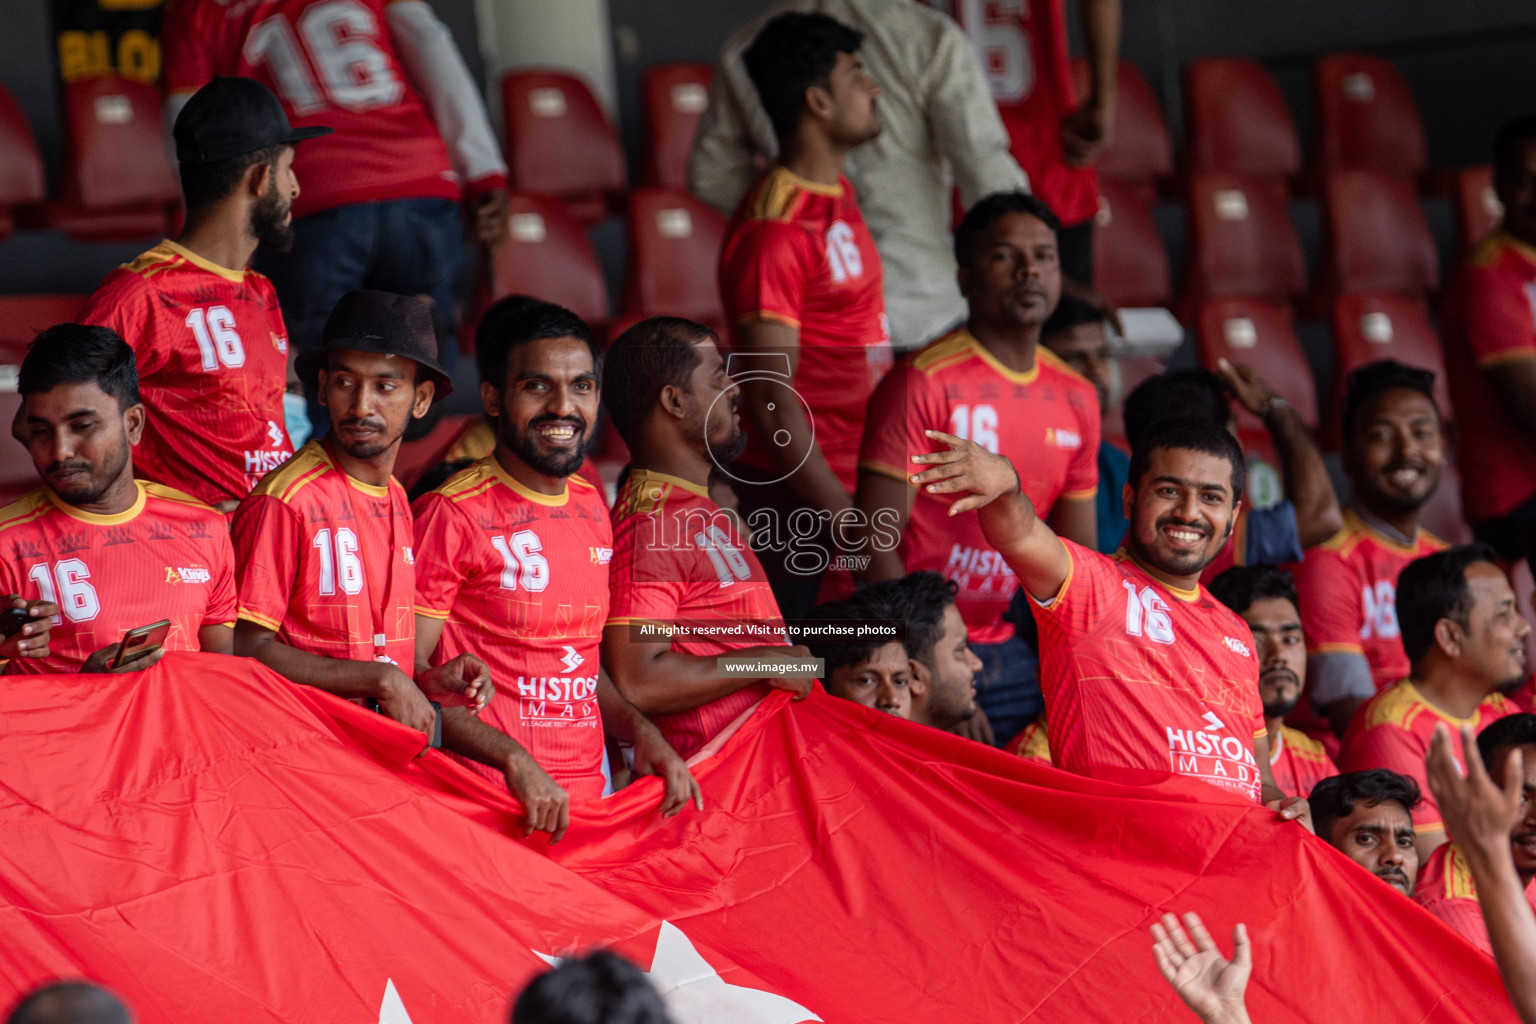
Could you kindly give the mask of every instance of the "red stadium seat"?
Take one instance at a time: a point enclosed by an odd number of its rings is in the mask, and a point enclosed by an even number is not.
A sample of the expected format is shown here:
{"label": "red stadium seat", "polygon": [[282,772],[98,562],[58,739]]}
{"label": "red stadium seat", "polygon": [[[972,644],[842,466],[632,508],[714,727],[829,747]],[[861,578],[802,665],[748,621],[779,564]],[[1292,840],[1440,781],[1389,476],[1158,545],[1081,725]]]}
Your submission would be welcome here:
{"label": "red stadium seat", "polygon": [[[1294,331],[1292,311],[1286,304],[1255,298],[1210,298],[1199,305],[1196,321],[1198,350],[1202,364],[1214,370],[1221,358],[1251,367],[1261,374],[1296,411],[1308,426],[1315,427],[1318,420],[1317,388],[1304,352]],[[1256,417],[1236,405],[1240,430],[1263,432],[1263,423]]]}
{"label": "red stadium seat", "polygon": [[1379,57],[1348,53],[1319,56],[1313,67],[1318,138],[1316,155],[1321,170],[1359,168],[1407,178],[1418,178],[1428,167],[1425,129],[1413,96],[1398,70],[1388,61]]}
{"label": "red stadium seat", "polygon": [[87,295],[31,295],[27,296],[0,296],[0,436],[0,499],[0,504],[5,504],[40,485],[30,455],[11,435],[11,425],[20,407],[20,397],[16,391],[16,376],[27,347],[38,332],[57,323],[73,321],[84,307]]}
{"label": "red stadium seat", "polygon": [[1459,250],[1464,253],[1474,247],[1481,238],[1496,227],[1503,217],[1503,206],[1494,189],[1492,169],[1489,164],[1461,169],[1454,174],[1454,201],[1457,217]]}
{"label": "red stadium seat", "polygon": [[641,95],[647,135],[643,179],[647,185],[685,187],[687,162],[698,120],[706,109],[714,65],[702,62],[671,62],[652,65],[641,76]]}
{"label": "red stadium seat", "polygon": [[63,95],[66,158],[59,201],[45,204],[39,226],[60,230],[82,241],[131,240],[164,234],[171,228],[181,198],[179,181],[169,162],[164,139],[159,91],[152,85],[116,77],[98,77],[65,84]]}
{"label": "red stadium seat", "polygon": [[1164,372],[1166,366],[1162,360],[1145,356],[1117,356],[1112,360],[1111,373],[1112,388],[1110,400],[1111,408],[1104,412],[1102,428],[1104,438],[1124,450],[1130,451],[1125,436],[1123,413],[1123,403],[1125,396],[1146,380]]}
{"label": "red stadium seat", "polygon": [[46,192],[44,165],[31,127],[22,109],[9,92],[0,85],[0,240],[9,235],[15,229],[15,208],[43,202]]}
{"label": "red stadium seat", "polygon": [[1443,416],[1449,419],[1452,413],[1440,340],[1423,303],[1413,297],[1394,292],[1361,292],[1342,295],[1335,301],[1332,312],[1333,346],[1336,388],[1335,412],[1342,412],[1343,381],[1349,372],[1368,363],[1389,358],[1436,373],[1435,398]]}
{"label": "red stadium seat", "polygon": [[507,156],[511,186],[521,191],[546,193],[563,197],[583,223],[594,223],[607,215],[611,200],[627,186],[625,158],[616,130],[586,82],[574,74],[550,69],[509,71],[501,82]]}
{"label": "red stadium seat", "polygon": [[1185,67],[1185,97],[1190,123],[1189,162],[1192,170],[1244,172],[1274,179],[1286,179],[1299,173],[1301,166],[1301,150],[1295,126],[1280,90],[1268,72],[1256,60],[1214,57],[1191,60]]}
{"label": "red stadium seat", "polygon": [[[507,236],[491,256],[489,294],[483,294],[477,304],[477,317],[492,301],[511,294],[524,294],[565,306],[584,319],[598,334],[609,319],[609,298],[605,279],[586,231],[563,201],[553,196],[518,192],[510,195]],[[472,333],[461,334],[461,345],[467,352]]]}
{"label": "red stadium seat", "polygon": [[640,188],[631,193],[629,208],[630,265],[624,305],[626,315],[640,318],[657,315],[682,316],[705,324],[718,332],[724,329],[724,312],[721,305],[716,269],[727,226],[725,217],[681,188]]}
{"label": "red stadium seat", "polygon": [[1358,169],[1327,172],[1323,182],[1323,205],[1328,236],[1319,291],[1329,295],[1358,291],[1386,290],[1423,293],[1435,290],[1439,284],[1439,261],[1435,243],[1412,182]]}
{"label": "red stadium seat", "polygon": [[[1156,97],[1147,81],[1135,65],[1124,59],[1117,64],[1117,91],[1112,145],[1098,158],[1096,166],[1100,176],[1123,181],[1149,184],[1169,177],[1173,170],[1173,148],[1164,118]],[[1089,87],[1089,66],[1085,57],[1072,58],[1072,71],[1076,95],[1080,99],[1087,95]]]}
{"label": "red stadium seat", "polygon": [[1151,201],[1142,185],[1100,178],[1100,209],[1095,219],[1096,235],[1093,251],[1095,284],[1106,299],[1116,306],[1162,306],[1169,302],[1172,290],[1169,257],[1152,218]]}
{"label": "red stadium seat", "polygon": [[1300,240],[1289,217],[1285,200],[1270,183],[1250,175],[1228,172],[1192,172],[1188,179],[1187,214],[1190,240],[1184,286],[1186,294],[1194,298],[1243,295],[1277,299],[1293,299],[1305,292],[1307,286],[1305,262]]}

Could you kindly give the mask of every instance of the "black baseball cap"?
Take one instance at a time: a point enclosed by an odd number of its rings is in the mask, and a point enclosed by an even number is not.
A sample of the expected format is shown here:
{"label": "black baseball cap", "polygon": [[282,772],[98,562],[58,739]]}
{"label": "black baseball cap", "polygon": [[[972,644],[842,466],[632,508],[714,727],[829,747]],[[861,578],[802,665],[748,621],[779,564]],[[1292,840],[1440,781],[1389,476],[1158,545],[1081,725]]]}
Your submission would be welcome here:
{"label": "black baseball cap", "polygon": [[438,361],[438,340],[428,305],[419,298],[373,290],[360,289],[345,294],[333,309],[324,326],[320,347],[298,354],[295,361],[296,372],[311,395],[318,393],[318,372],[325,366],[326,352],[340,349],[403,357],[415,361],[420,368],[419,379],[431,379],[435,385],[433,403],[452,393],[452,382]]}
{"label": "black baseball cap", "polygon": [[293,128],[278,98],[261,83],[249,78],[220,76],[214,78],[195,93],[180,111],[173,130],[178,160],[187,163],[210,163],[224,160],[277,145],[289,144],[333,133],[333,128],[321,126]]}

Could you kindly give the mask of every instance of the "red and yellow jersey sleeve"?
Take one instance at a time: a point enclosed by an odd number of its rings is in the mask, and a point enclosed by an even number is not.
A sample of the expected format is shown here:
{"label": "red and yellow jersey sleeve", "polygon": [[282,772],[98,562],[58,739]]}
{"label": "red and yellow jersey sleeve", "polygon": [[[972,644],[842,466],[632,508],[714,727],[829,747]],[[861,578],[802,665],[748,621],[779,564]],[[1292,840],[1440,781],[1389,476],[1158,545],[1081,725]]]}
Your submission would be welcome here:
{"label": "red and yellow jersey sleeve", "polygon": [[722,298],[728,317],[733,324],[755,319],[773,320],[798,328],[804,323],[803,308],[807,285],[817,269],[817,257],[811,237],[805,229],[795,224],[777,220],[756,219],[743,222],[725,251],[721,267]]}
{"label": "red and yellow jersey sleeve", "polygon": [[1510,360],[1536,358],[1536,293],[1513,263],[1517,258],[1505,251],[1508,243],[1500,236],[1494,236],[1493,244],[1476,255],[1465,276],[1466,300],[1462,306],[1463,334],[1478,366],[1483,368]]}
{"label": "red and yellow jersey sleeve", "polygon": [[462,514],[446,496],[435,491],[421,496],[413,506],[414,530],[414,548],[416,559],[416,614],[442,620],[448,619],[458,595],[472,570],[459,556],[473,550],[475,538],[469,531]]}
{"label": "red and yellow jersey sleeve", "polygon": [[274,495],[255,494],[242,501],[233,515],[231,531],[236,559],[235,579],[238,598],[237,616],[275,632],[281,628],[297,587],[302,585],[299,580],[303,539],[302,525],[291,508]]}
{"label": "red and yellow jersey sleeve", "polygon": [[610,597],[610,625],[642,622],[673,623],[680,618],[689,585],[680,553],[655,543],[653,535],[660,525],[659,518],[641,513],[619,519],[614,525],[614,548],[609,577]]}
{"label": "red and yellow jersey sleeve", "polygon": [[927,429],[950,429],[942,398],[942,390],[934,386],[933,379],[915,368],[910,357],[898,364],[880,381],[870,399],[859,456],[859,468],[906,482],[914,470],[910,456],[942,449],[942,445],[925,435]]}
{"label": "red and yellow jersey sleeve", "polygon": [[1304,631],[1307,639],[1309,654],[1340,652],[1363,654],[1361,639],[1363,613],[1360,581],[1356,572],[1338,552],[1327,547],[1317,547],[1307,551],[1295,577]]}

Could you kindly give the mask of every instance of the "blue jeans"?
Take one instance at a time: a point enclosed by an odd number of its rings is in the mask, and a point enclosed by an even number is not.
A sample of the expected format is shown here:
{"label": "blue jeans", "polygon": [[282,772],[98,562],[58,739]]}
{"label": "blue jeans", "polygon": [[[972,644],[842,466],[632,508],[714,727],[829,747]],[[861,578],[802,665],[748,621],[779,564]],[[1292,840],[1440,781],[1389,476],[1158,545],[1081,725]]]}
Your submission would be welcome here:
{"label": "blue jeans", "polygon": [[[465,253],[465,242],[458,204],[445,198],[395,200],[333,207],[295,221],[295,244],[288,254],[258,248],[255,265],[276,286],[291,343],[301,352],[318,347],[327,317],[341,297],[354,289],[367,288],[408,295],[431,295],[451,329],[456,322],[457,285]],[[308,395],[316,436],[324,433],[328,423],[323,409]],[[439,357],[450,371],[456,359],[456,345],[448,344]]]}
{"label": "blue jeans", "polygon": [[982,662],[983,667],[978,679],[977,702],[989,718],[998,745],[1005,744],[1044,712],[1043,698],[1038,682],[1038,659],[1034,650],[1018,635],[1000,643],[987,645],[971,645],[972,650]]}

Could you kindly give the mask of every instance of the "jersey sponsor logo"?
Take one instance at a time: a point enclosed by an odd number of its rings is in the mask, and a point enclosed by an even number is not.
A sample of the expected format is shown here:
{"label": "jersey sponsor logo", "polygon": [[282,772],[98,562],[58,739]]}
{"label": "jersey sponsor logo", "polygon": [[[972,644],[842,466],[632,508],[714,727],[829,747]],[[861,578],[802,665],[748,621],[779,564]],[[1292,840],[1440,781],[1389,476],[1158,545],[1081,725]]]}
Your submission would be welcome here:
{"label": "jersey sponsor logo", "polygon": [[271,440],[274,448],[280,448],[285,446],[287,439],[282,427],[278,425],[275,421],[267,420],[267,435]]}
{"label": "jersey sponsor logo", "polygon": [[166,566],[165,571],[165,583],[205,584],[211,582],[211,573],[209,569],[202,567],[176,567]]}
{"label": "jersey sponsor logo", "polygon": [[597,677],[565,676],[519,676],[517,681],[521,719],[527,724],[551,726],[589,724],[596,718],[597,708],[595,698]]}
{"label": "jersey sponsor logo", "polygon": [[589,556],[592,564],[603,565],[608,565],[611,561],[613,550],[611,547],[602,547],[594,546],[589,548]]}
{"label": "jersey sponsor logo", "polygon": [[1223,636],[1223,644],[1232,652],[1247,657],[1251,657],[1251,652],[1248,646],[1240,640],[1229,636]]}
{"label": "jersey sponsor logo", "polygon": [[990,548],[968,547],[957,544],[952,547],[945,573],[951,579],[967,575],[1004,576],[1012,576],[1013,572],[1000,553]]}
{"label": "jersey sponsor logo", "polygon": [[244,458],[245,470],[248,475],[255,476],[263,475],[276,469],[284,463],[289,456],[288,452],[281,450],[258,449],[244,451]]}
{"label": "jersey sponsor logo", "polygon": [[566,672],[574,672],[578,667],[584,663],[584,657],[580,654],[571,645],[563,645],[562,650],[564,652],[561,659],[562,667]]}
{"label": "jersey sponsor logo", "polygon": [[1227,724],[1211,710],[1202,715],[1203,725],[1188,727],[1166,726],[1165,731],[1169,749],[1170,770],[1178,774],[1195,777],[1237,792],[1251,794],[1253,786],[1260,777],[1251,744],[1231,734]]}
{"label": "jersey sponsor logo", "polygon": [[1046,444],[1061,448],[1077,449],[1082,447],[1082,439],[1080,433],[1062,428],[1047,428],[1046,435]]}

